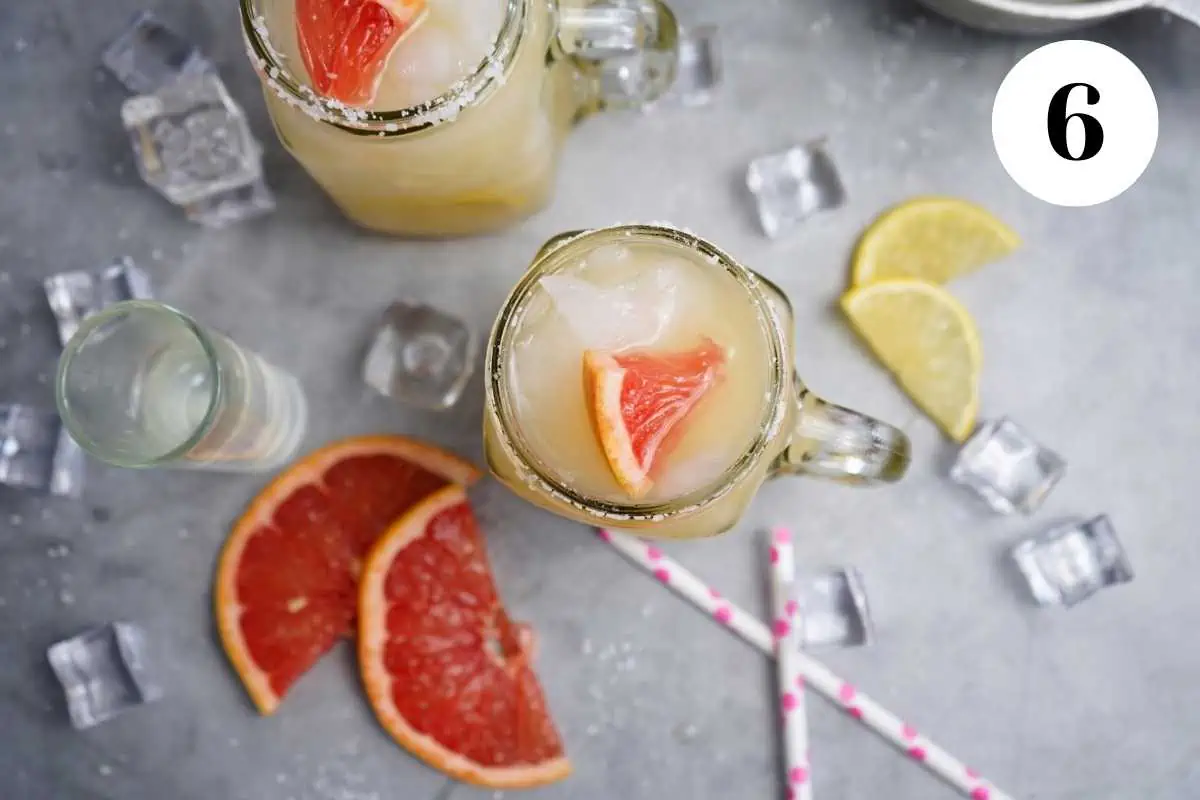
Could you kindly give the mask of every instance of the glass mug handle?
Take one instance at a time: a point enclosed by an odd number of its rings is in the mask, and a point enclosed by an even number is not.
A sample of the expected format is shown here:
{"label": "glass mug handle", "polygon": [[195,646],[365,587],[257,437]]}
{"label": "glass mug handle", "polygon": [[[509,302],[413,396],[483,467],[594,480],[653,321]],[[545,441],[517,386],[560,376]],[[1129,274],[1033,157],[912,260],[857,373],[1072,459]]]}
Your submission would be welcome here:
{"label": "glass mug handle", "polygon": [[816,396],[796,380],[795,384],[797,415],[789,443],[773,464],[772,474],[808,474],[852,484],[887,483],[898,481],[905,473],[910,462],[911,446],[908,437],[899,429],[863,414],[828,402]]}
{"label": "glass mug handle", "polygon": [[[809,391],[797,377],[793,377],[796,414],[788,444],[771,466],[770,474],[808,474],[851,484],[891,483],[903,478],[911,459],[911,447],[908,437],[900,429],[855,411],[827,402]],[[764,276],[756,274],[756,278],[766,297],[790,331],[794,317],[791,303],[782,289]]]}
{"label": "glass mug handle", "polygon": [[657,99],[669,89],[675,80],[678,59],[679,33],[678,23],[671,9],[659,0],[553,0],[557,10],[556,45],[563,56],[571,59],[586,85],[580,116],[594,111],[640,107]]}

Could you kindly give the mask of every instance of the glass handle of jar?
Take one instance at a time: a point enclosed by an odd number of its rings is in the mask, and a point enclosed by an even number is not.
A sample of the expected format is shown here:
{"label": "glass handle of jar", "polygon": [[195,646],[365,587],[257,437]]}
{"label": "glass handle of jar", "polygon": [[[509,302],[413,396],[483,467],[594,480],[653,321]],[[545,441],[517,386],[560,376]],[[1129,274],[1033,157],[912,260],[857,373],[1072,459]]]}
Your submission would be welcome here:
{"label": "glass handle of jar", "polygon": [[887,483],[898,481],[905,473],[910,462],[911,447],[908,437],[899,429],[863,414],[822,400],[797,382],[796,389],[797,417],[790,441],[773,466],[775,473],[808,474],[854,484]]}
{"label": "glass handle of jar", "polygon": [[674,81],[678,63],[679,29],[675,16],[668,6],[657,0],[560,0],[558,7],[557,43],[563,54],[572,60],[586,87],[581,115],[594,111],[641,107],[657,99],[668,90]]}

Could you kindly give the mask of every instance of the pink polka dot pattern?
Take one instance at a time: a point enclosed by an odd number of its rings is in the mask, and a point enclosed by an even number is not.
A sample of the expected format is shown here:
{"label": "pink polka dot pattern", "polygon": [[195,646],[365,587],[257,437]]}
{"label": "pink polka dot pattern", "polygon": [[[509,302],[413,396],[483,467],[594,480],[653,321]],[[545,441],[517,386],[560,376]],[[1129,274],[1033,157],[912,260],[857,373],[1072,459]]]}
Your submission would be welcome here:
{"label": "pink polka dot pattern", "polygon": [[[847,715],[861,722],[896,745],[912,759],[924,765],[971,800],[1012,800],[1007,795],[981,778],[978,772],[962,764],[921,735],[912,725],[900,721],[865,695],[861,695],[852,683],[840,679],[817,663],[788,670],[780,682],[779,697],[783,726],[793,726],[801,717],[804,692],[813,687],[821,694],[840,704]],[[779,591],[773,593],[776,620],[769,626],[740,610],[653,545],[615,530],[595,529],[595,534],[642,568],[768,654],[779,648],[771,644],[771,634],[783,638],[795,628],[794,617],[803,618],[803,610]],[[787,798],[809,798],[807,784],[811,783],[805,742],[802,738],[789,760]],[[792,539],[785,530],[773,529],[774,559],[777,563],[790,555],[784,544]],[[807,657],[797,649],[802,666]],[[779,654],[792,654],[791,648]]]}
{"label": "pink polka dot pattern", "polygon": [[778,563],[779,557],[779,553],[777,548],[773,544],[769,550],[769,560],[772,565]]}

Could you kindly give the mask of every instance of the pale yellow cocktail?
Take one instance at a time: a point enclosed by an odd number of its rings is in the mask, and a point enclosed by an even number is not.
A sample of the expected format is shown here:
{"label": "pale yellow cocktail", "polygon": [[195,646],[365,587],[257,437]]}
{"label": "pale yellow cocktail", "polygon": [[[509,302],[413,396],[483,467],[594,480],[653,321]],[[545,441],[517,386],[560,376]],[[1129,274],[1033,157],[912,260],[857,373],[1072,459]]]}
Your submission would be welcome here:
{"label": "pale yellow cocktail", "polygon": [[[428,0],[428,8],[390,53],[370,102],[354,107],[315,93],[297,40],[295,0],[241,0],[249,50],[263,83],[268,109],[281,141],[353,222],[379,232],[415,236],[440,236],[485,232],[511,224],[545,205],[552,193],[560,149],[572,123],[594,109],[621,104],[602,86],[605,67],[601,60],[582,60],[564,48],[558,4],[541,0]],[[666,7],[650,3],[656,15],[652,39],[644,39],[645,50],[663,58],[640,61],[652,74],[641,83],[639,102],[661,94],[672,80],[676,26]]]}
{"label": "pale yellow cocktail", "polygon": [[[484,431],[488,464],[499,478],[529,501],[585,523],[632,529],[645,536],[692,537],[716,534],[733,526],[766,476],[782,472],[809,472],[856,482],[897,480],[908,464],[908,441],[901,432],[862,415],[822,402],[796,382],[791,365],[791,309],[785,297],[769,283],[703,240],[678,230],[655,226],[625,226],[560,237],[547,244],[498,317],[489,346]],[[629,435],[605,435],[605,418],[627,427]],[[595,364],[610,365],[610,373],[597,375]],[[604,403],[605,386],[612,386],[611,402]],[[654,428],[647,446],[646,424]]]}

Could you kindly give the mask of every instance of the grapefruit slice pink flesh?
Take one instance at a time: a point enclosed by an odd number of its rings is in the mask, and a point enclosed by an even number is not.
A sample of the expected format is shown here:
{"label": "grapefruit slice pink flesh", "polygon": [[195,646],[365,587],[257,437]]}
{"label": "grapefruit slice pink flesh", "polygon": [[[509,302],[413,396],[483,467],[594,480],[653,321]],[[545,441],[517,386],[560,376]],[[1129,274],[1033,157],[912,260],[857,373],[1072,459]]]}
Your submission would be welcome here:
{"label": "grapefruit slice pink flesh", "polygon": [[359,664],[369,700],[381,724],[399,744],[427,763],[460,780],[497,789],[539,786],[564,779],[572,770],[532,665],[532,638],[527,627],[510,620],[494,585],[482,535],[461,486],[447,486],[418,503],[392,525],[373,548],[362,572],[359,611]]}
{"label": "grapefruit slice pink flesh", "polygon": [[583,360],[583,372],[593,427],[615,479],[633,500],[643,498],[655,484],[652,475],[656,462],[663,454],[673,434],[677,435],[683,422],[699,402],[720,380],[725,354],[720,346],[708,338],[692,350],[669,353],[646,351],[612,352],[586,351]]}
{"label": "grapefruit slice pink flesh", "polygon": [[301,56],[315,91],[322,96],[353,106],[367,106],[374,98],[382,72],[389,56],[403,34],[413,26],[425,9],[425,0],[296,0],[296,30]]}
{"label": "grapefruit slice pink flesh", "polygon": [[215,609],[220,636],[226,653],[261,713],[272,714],[294,682],[339,641],[351,635],[355,628],[359,575],[368,552],[392,522],[419,501],[452,483],[468,484],[479,478],[479,471],[469,463],[432,445],[398,436],[367,436],[338,441],[314,452],[287,469],[260,493],[232,530],[220,557],[215,583]]}

